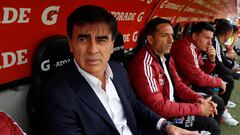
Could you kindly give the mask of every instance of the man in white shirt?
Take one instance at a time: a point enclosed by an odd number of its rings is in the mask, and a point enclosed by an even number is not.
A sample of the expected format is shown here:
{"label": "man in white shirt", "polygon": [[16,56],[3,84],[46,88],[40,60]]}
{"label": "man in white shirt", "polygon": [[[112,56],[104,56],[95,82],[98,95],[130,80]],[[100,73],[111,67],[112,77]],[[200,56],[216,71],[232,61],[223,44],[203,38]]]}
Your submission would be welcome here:
{"label": "man in white shirt", "polygon": [[161,131],[164,131],[171,135],[197,135],[200,133],[189,131],[173,126],[163,118],[152,111],[137,100],[132,90],[126,73],[123,67],[119,64],[108,61],[113,50],[113,45],[117,30],[117,23],[115,18],[107,11],[101,7],[86,5],[78,8],[71,13],[67,21],[67,32],[69,40],[70,50],[73,54],[73,62],[69,63],[63,70],[54,75],[50,81],[44,86],[41,100],[40,111],[41,129],[43,135],[129,135],[138,135],[142,134],[146,135],[150,132],[142,131],[138,124],[140,121],[142,126],[151,128],[151,133],[154,134],[161,134]]}

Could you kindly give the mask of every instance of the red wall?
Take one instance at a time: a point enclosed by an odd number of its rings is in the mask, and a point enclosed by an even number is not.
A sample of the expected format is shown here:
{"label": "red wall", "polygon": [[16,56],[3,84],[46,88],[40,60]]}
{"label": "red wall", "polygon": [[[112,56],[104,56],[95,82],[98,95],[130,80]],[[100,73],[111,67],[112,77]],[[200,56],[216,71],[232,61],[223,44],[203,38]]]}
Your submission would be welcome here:
{"label": "red wall", "polygon": [[73,0],[53,0],[49,1],[37,0],[18,0],[9,2],[9,0],[1,0],[0,5],[0,49],[0,85],[3,84],[31,76],[31,68],[33,52],[40,41],[49,36],[58,34],[65,35],[65,26],[66,18],[70,12],[74,10],[77,7],[84,4],[93,4],[102,6],[109,10],[117,18],[119,25],[119,29],[124,36],[125,48],[135,48],[138,34],[141,29],[148,20],[156,16],[159,16],[171,20],[175,25],[177,22],[184,23],[198,21],[210,21],[216,18],[224,18],[231,14],[236,14],[236,0],[125,0],[121,1],[105,0],[83,0],[79,1]]}

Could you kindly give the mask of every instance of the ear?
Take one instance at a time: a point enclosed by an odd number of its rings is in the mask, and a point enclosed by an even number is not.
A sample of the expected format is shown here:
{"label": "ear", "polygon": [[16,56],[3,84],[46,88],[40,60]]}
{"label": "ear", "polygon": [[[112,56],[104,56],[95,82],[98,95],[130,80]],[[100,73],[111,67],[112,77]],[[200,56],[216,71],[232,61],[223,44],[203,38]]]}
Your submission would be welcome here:
{"label": "ear", "polygon": [[197,37],[197,34],[195,33],[194,32],[191,36],[194,41],[196,41]]}
{"label": "ear", "polygon": [[227,32],[225,35],[224,33],[224,37],[226,41],[227,40],[228,34]]}
{"label": "ear", "polygon": [[152,45],[153,43],[153,39],[152,35],[147,35],[147,39],[148,43]]}

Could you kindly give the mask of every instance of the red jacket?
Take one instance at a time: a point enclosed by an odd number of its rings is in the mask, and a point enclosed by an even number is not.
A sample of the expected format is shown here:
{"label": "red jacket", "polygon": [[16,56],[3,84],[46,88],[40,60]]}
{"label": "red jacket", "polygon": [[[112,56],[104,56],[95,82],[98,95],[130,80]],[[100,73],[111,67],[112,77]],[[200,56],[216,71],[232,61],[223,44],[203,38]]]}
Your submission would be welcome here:
{"label": "red jacket", "polygon": [[16,122],[3,112],[0,112],[0,135],[25,135],[25,134],[21,129]]}
{"label": "red jacket", "polygon": [[192,42],[192,41],[191,37],[184,37],[174,43],[171,49],[171,53],[170,53],[174,60],[176,65],[177,70],[184,83],[188,85],[194,85],[200,87],[214,87],[212,88],[220,87],[222,79],[220,78],[209,75],[211,73],[215,66],[215,64],[213,63],[208,62],[208,60],[203,61],[202,56],[200,50],[198,50]]}
{"label": "red jacket", "polygon": [[174,62],[172,58],[168,59],[168,63],[166,65],[169,69],[174,89],[174,98],[182,99],[180,100],[186,103],[173,102],[169,100],[169,86],[167,78],[162,67],[159,62],[157,56],[153,52],[149,45],[145,46],[136,55],[133,59],[129,66],[129,76],[134,89],[139,98],[148,106],[154,111],[162,116],[166,118],[172,118],[185,116],[190,115],[200,115],[200,107],[196,102],[195,104],[197,98],[203,98],[198,95],[192,90],[182,82],[175,69]]}

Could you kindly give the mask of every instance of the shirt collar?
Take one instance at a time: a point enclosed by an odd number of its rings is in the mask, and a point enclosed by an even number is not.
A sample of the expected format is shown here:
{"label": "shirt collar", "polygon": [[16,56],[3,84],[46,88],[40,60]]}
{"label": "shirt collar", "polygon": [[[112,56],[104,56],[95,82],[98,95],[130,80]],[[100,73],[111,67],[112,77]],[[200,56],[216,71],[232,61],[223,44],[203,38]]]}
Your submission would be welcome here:
{"label": "shirt collar", "polygon": [[164,57],[160,57],[161,60],[164,64],[166,62],[166,58],[163,56]]}

